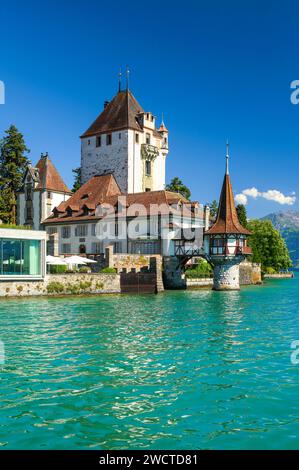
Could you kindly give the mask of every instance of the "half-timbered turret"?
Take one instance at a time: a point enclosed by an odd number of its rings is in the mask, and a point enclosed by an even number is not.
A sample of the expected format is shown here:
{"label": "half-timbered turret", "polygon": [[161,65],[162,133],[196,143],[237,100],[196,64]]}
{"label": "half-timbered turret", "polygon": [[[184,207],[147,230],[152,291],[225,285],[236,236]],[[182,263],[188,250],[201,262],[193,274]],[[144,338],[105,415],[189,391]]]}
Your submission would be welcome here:
{"label": "half-timbered turret", "polygon": [[214,224],[205,234],[207,254],[214,267],[214,290],[235,290],[240,288],[239,283],[239,264],[244,260],[247,255],[251,254],[251,250],[247,245],[247,237],[252,233],[240,224],[237,214],[229,172],[229,159],[228,146],[227,144],[226,167],[226,171],[221,192],[218,211],[216,221]]}

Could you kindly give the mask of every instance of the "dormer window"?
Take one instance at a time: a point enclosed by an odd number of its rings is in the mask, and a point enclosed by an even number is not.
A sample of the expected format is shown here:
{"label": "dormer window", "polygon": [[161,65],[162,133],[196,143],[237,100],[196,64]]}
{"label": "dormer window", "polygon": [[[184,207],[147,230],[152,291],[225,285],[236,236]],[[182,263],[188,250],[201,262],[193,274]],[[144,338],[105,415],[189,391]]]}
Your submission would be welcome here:
{"label": "dormer window", "polygon": [[81,200],[84,199],[88,198],[90,196],[86,193],[82,195]]}
{"label": "dormer window", "polygon": [[84,206],[83,209],[83,215],[85,216],[89,215],[89,210],[87,206]]}
{"label": "dormer window", "polygon": [[71,217],[73,212],[71,208],[69,206],[66,211],[67,212],[67,216],[70,217]]}

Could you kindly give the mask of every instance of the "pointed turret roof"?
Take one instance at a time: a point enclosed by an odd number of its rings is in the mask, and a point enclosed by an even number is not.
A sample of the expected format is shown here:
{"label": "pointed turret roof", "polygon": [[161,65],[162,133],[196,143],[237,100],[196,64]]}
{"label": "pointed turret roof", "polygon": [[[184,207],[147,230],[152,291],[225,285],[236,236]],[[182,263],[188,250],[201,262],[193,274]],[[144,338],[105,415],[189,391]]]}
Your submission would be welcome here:
{"label": "pointed turret roof", "polygon": [[87,130],[81,137],[86,137],[95,135],[99,133],[113,132],[114,131],[124,129],[133,129],[139,131],[143,130],[138,120],[138,115],[145,112],[133,95],[129,89],[124,91],[119,91],[111,101],[107,104],[102,112]]}
{"label": "pointed turret roof", "polygon": [[228,164],[229,156],[227,151],[226,160],[226,173],[224,179],[221,193],[216,221],[215,223],[206,233],[211,235],[216,234],[237,234],[250,235],[251,232],[240,224],[237,213],[233,193],[232,186],[229,173]]}
{"label": "pointed turret roof", "polygon": [[62,192],[71,193],[70,189],[66,186],[60,175],[58,171],[49,157],[47,153],[46,155],[42,155],[35,168],[38,170],[38,180],[37,189],[45,189],[49,190]]}

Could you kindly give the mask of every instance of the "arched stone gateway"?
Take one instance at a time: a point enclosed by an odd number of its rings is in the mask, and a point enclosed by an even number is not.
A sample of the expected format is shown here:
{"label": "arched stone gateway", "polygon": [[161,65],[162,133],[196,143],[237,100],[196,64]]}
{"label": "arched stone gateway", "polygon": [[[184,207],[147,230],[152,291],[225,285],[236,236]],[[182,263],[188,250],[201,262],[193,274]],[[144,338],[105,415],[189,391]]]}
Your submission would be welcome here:
{"label": "arched stone gateway", "polygon": [[236,290],[240,289],[239,272],[240,263],[245,260],[247,256],[251,254],[251,250],[247,245],[247,237],[252,233],[241,225],[238,219],[229,172],[229,158],[228,145],[227,143],[226,166],[226,171],[220,197],[219,206],[216,221],[212,227],[205,233],[205,249],[207,257],[214,267],[214,281],[213,288],[216,290]]}

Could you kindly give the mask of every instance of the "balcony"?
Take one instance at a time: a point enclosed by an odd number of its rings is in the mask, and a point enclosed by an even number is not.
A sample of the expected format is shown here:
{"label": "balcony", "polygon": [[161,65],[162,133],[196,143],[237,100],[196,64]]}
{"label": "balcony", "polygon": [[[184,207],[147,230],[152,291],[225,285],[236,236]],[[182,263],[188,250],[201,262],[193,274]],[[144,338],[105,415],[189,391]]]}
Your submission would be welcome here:
{"label": "balcony", "polygon": [[156,147],[150,144],[141,144],[141,155],[143,159],[150,160],[154,160],[159,154],[159,149]]}
{"label": "balcony", "polygon": [[199,256],[203,255],[203,248],[197,246],[196,244],[192,243],[185,243],[180,241],[176,241],[174,247],[175,255],[178,256],[187,256],[191,257],[195,256]]}
{"label": "balcony", "polygon": [[225,246],[212,246],[210,249],[210,255],[215,256],[215,255],[222,256],[228,256],[247,255],[251,255],[253,250],[249,247],[248,246],[240,247],[226,246],[228,245]]}

